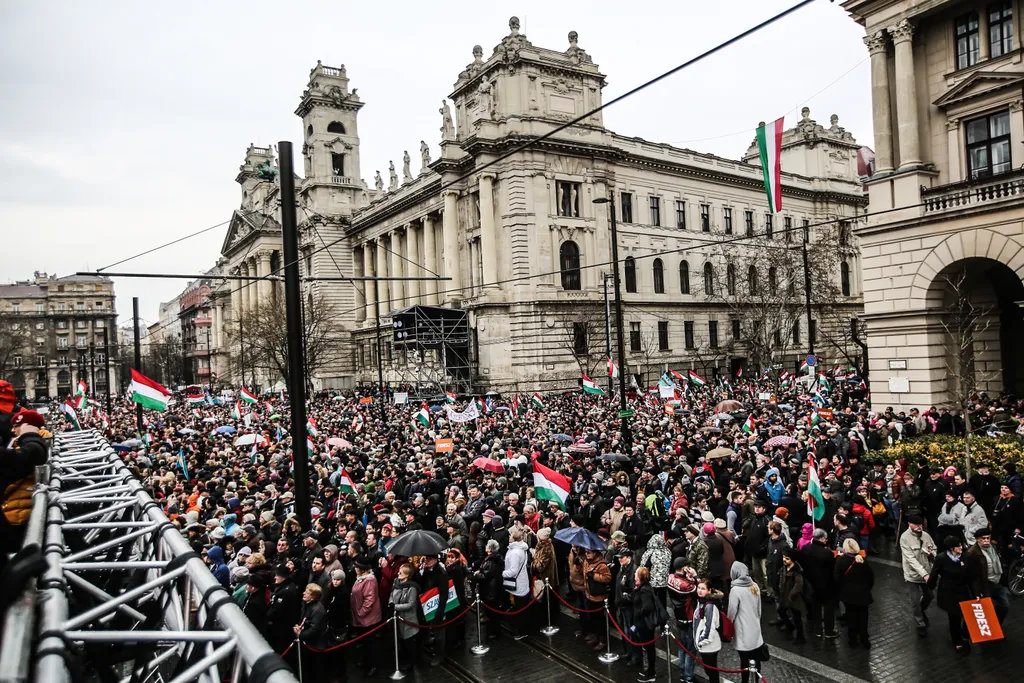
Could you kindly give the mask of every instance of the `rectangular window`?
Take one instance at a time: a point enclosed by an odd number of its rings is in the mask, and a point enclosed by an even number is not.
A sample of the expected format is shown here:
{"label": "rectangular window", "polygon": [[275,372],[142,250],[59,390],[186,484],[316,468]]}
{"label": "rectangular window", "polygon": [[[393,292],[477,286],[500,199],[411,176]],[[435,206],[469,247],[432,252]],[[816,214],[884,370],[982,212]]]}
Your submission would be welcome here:
{"label": "rectangular window", "polygon": [[686,224],[685,201],[676,201],[676,215],[677,229],[686,230]]}
{"label": "rectangular window", "polygon": [[753,211],[744,211],[746,237],[752,237],[754,233],[754,218]]}
{"label": "rectangular window", "polygon": [[345,176],[344,154],[333,153],[331,154],[332,164],[332,176]]}
{"label": "rectangular window", "polygon": [[706,233],[710,231],[710,206],[707,204],[701,204],[700,208],[701,224],[701,230]]}
{"label": "rectangular window", "polygon": [[20,309],[20,303],[12,303],[11,306],[12,313],[16,314],[21,312]]}
{"label": "rectangular window", "polygon": [[87,346],[86,335],[76,335],[76,344],[78,347],[82,347]]}
{"label": "rectangular window", "polygon": [[46,356],[41,354],[36,356],[36,362],[37,366],[43,366],[47,365]]}
{"label": "rectangular window", "polygon": [[580,217],[580,184],[567,181],[557,181],[556,184],[558,215],[568,217]]}
{"label": "rectangular window", "polygon": [[78,329],[82,329],[87,328],[88,324],[88,322],[84,320],[76,320],[75,323],[75,328]]}
{"label": "rectangular window", "polygon": [[650,224],[653,226],[660,226],[660,198],[655,196],[649,196],[650,216]]}
{"label": "rectangular window", "polygon": [[810,345],[814,347],[817,343],[816,332],[816,321],[812,319],[810,322],[809,333]]}
{"label": "rectangular window", "polygon": [[101,301],[97,301],[96,303],[95,301],[95,308],[99,310],[103,308],[104,304],[105,303]]}
{"label": "rectangular window", "polygon": [[957,69],[962,69],[977,63],[979,56],[979,18],[977,12],[971,12],[956,19],[955,24],[956,58]]}
{"label": "rectangular window", "polygon": [[684,335],[685,347],[692,350],[695,346],[694,337],[694,325],[693,321],[684,321]]}
{"label": "rectangular window", "polygon": [[622,192],[620,201],[621,211],[621,221],[624,223],[633,223],[633,213],[632,194],[626,192]]}
{"label": "rectangular window", "polygon": [[773,238],[773,216],[769,213],[765,213],[765,236],[768,240]]}
{"label": "rectangular window", "polygon": [[85,304],[83,302],[80,302],[76,303],[76,311],[80,312],[84,312],[85,308]]}
{"label": "rectangular window", "polygon": [[709,344],[710,348],[718,348],[719,344],[717,320],[710,320],[708,324],[709,340]]}
{"label": "rectangular window", "polygon": [[979,179],[1011,171],[1009,115],[1007,110],[968,121],[965,125],[966,129],[968,170],[971,179]]}
{"label": "rectangular window", "polygon": [[799,321],[794,321],[792,332],[792,343],[797,347],[800,343],[800,326]]}
{"label": "rectangular window", "polygon": [[989,41],[991,58],[999,57],[1009,53],[1012,49],[1013,41],[1012,0],[1003,0],[989,6]]}
{"label": "rectangular window", "polygon": [[804,218],[801,223],[803,234],[803,238],[804,242],[809,243],[810,241],[810,234],[809,219]]}
{"label": "rectangular window", "polygon": [[96,364],[103,364],[105,361],[105,357],[103,353],[96,353],[95,356],[95,360]]}
{"label": "rectangular window", "polygon": [[733,234],[732,213],[732,208],[723,208],[723,221],[725,234],[729,235]]}
{"label": "rectangular window", "polygon": [[784,241],[789,244],[792,240],[792,219],[789,215],[784,218],[784,232],[785,230]]}
{"label": "rectangular window", "polygon": [[[69,366],[69,357],[66,355],[62,355],[58,357],[58,366]],[[65,345],[66,347],[66,342]]]}
{"label": "rectangular window", "polygon": [[733,340],[739,340],[741,336],[741,321],[738,319],[731,319],[731,332]]}
{"label": "rectangular window", "polygon": [[669,342],[669,325],[667,321],[658,321],[658,335],[659,351],[667,351],[670,349]]}
{"label": "rectangular window", "polygon": [[58,348],[62,348],[64,349],[68,348],[68,341],[67,337],[57,337],[57,344]]}
{"label": "rectangular window", "polygon": [[18,368],[23,367],[23,359],[21,355],[13,355],[12,358],[13,367]]}
{"label": "rectangular window", "polygon": [[62,313],[66,312],[67,308],[65,303],[58,303],[57,308],[58,312]]}
{"label": "rectangular window", "polygon": [[35,312],[38,314],[44,314],[45,312],[45,305],[41,303],[37,303],[35,306]]}
{"label": "rectangular window", "polygon": [[94,328],[99,329],[103,329],[104,327],[104,320],[102,319],[95,319],[94,322]]}
{"label": "rectangular window", "polygon": [[630,339],[630,350],[633,352],[641,352],[641,330],[639,322],[631,322],[629,331]]}
{"label": "rectangular window", "polygon": [[576,356],[586,356],[589,352],[588,343],[587,326],[586,322],[573,322],[573,351]]}

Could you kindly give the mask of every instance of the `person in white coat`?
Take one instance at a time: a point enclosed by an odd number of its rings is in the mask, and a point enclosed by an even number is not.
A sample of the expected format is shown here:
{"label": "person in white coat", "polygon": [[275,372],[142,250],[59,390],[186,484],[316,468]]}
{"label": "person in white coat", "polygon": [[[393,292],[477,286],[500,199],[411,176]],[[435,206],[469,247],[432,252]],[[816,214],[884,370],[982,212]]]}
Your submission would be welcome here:
{"label": "person in white coat", "polygon": [[758,673],[761,669],[763,639],[761,629],[761,598],[759,589],[750,576],[748,568],[742,562],[735,562],[730,572],[731,582],[727,615],[733,622],[735,633],[733,643],[744,669],[742,676],[742,683],[760,683],[757,679],[751,681],[750,672],[745,668],[752,660]]}
{"label": "person in white coat", "polygon": [[524,626],[527,614],[524,608],[528,604],[530,592],[530,585],[528,567],[530,560],[528,545],[524,542],[524,532],[519,528],[514,528],[510,533],[510,541],[505,558],[505,564],[502,577],[505,590],[511,595],[512,601],[511,611],[517,613],[509,617],[509,623],[513,630],[515,640],[521,640],[527,636]]}
{"label": "person in white coat", "polygon": [[989,523],[985,512],[981,505],[977,502],[975,494],[971,489],[965,489],[962,494],[962,498],[964,510],[963,523],[964,538],[968,547],[974,545],[976,541],[975,532],[988,527]]}
{"label": "person in white coat", "polygon": [[711,588],[709,579],[701,579],[698,583],[696,588],[697,600],[695,607],[693,620],[694,638],[703,667],[710,683],[720,683],[720,676],[717,670],[718,662],[718,654],[721,649],[721,639],[719,633],[721,622],[720,604],[724,594]]}
{"label": "person in white coat", "polygon": [[945,494],[945,501],[939,510],[937,517],[937,527],[932,530],[932,538],[944,539],[951,536],[958,538],[963,538],[964,526],[965,506],[958,501],[954,491],[948,490]]}

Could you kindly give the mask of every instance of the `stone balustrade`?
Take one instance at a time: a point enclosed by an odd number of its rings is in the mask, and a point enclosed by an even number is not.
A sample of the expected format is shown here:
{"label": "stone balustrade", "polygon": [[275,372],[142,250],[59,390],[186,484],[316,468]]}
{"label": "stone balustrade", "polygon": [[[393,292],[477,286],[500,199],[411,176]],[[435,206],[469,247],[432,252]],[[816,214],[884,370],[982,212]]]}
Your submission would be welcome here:
{"label": "stone balustrade", "polygon": [[921,190],[924,214],[932,214],[962,209],[968,207],[993,203],[1024,196],[1024,170],[986,180],[958,183]]}

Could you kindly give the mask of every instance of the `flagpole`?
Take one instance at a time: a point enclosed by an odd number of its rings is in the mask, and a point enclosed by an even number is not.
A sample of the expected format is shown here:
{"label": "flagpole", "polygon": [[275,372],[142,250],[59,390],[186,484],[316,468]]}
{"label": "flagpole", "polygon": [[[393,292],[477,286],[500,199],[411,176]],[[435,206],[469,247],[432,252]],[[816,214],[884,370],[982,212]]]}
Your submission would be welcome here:
{"label": "flagpole", "polygon": [[[141,374],[141,343],[139,325],[139,297],[133,297],[133,316],[134,338],[134,369]],[[142,405],[136,402],[136,416],[137,430],[141,436],[143,429],[143,418]]]}
{"label": "flagpole", "polygon": [[814,339],[812,333],[812,327],[813,323],[811,305],[811,281],[807,248],[807,243],[809,239],[809,228],[804,234],[801,244],[804,275],[807,328],[807,333],[809,353],[814,355]]}

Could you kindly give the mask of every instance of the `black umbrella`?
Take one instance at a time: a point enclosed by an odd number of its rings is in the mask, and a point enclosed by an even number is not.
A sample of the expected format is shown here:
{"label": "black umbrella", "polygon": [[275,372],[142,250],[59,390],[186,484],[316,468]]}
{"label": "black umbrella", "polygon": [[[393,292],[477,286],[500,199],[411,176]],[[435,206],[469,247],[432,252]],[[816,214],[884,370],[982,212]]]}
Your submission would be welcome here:
{"label": "black umbrella", "polygon": [[605,453],[598,458],[599,460],[615,462],[629,462],[631,461],[630,457],[624,454],[620,453]]}
{"label": "black umbrella", "polygon": [[388,554],[407,557],[437,555],[447,551],[448,545],[436,532],[424,530],[415,530],[402,534],[387,547]]}

